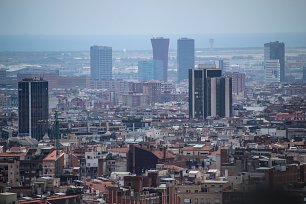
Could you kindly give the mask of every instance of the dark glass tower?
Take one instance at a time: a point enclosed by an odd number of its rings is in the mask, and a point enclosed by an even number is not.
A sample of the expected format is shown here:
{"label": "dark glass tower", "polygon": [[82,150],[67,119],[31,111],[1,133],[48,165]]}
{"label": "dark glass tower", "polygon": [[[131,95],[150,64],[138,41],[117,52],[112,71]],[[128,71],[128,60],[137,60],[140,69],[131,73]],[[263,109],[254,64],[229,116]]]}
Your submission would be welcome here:
{"label": "dark glass tower", "polygon": [[151,41],[152,46],[153,50],[153,60],[161,60],[163,63],[163,81],[167,81],[168,63],[168,58],[169,42],[170,40],[166,38],[152,38]]}
{"label": "dark glass tower", "polygon": [[285,44],[281,42],[281,43],[277,41],[276,42],[272,42],[264,44],[264,60],[279,60],[280,66],[280,82],[284,82],[285,80]]}
{"label": "dark glass tower", "polygon": [[232,114],[232,83],[231,78],[227,77],[221,77],[223,72],[219,69],[202,69],[189,69],[189,118],[205,119],[206,117],[211,116],[230,117]]}
{"label": "dark glass tower", "polygon": [[91,79],[96,80],[111,80],[112,78],[112,49],[111,47],[101,46],[92,46],[90,49],[90,59],[91,75]]}
{"label": "dark glass tower", "polygon": [[178,77],[178,81],[182,81],[183,80],[188,79],[188,70],[194,68],[195,56],[195,48],[194,39],[182,38],[181,38],[177,40],[177,63]]}
{"label": "dark glass tower", "polygon": [[47,131],[48,127],[48,111],[49,107],[48,98],[48,82],[44,80],[40,79],[24,79],[18,83],[18,98],[19,106],[18,111],[19,115],[19,136],[30,136],[40,141],[44,135]]}

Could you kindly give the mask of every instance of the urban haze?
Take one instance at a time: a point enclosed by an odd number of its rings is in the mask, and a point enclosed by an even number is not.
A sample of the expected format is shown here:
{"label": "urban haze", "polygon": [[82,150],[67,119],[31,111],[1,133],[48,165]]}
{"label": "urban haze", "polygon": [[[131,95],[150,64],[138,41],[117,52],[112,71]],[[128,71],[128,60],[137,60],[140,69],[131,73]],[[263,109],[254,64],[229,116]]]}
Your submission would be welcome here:
{"label": "urban haze", "polygon": [[0,0],[0,204],[7,204],[165,204],[196,204],[305,203],[306,193],[306,0],[259,0],[255,1],[235,0],[144,0],[92,0],[88,1],[76,0]]}

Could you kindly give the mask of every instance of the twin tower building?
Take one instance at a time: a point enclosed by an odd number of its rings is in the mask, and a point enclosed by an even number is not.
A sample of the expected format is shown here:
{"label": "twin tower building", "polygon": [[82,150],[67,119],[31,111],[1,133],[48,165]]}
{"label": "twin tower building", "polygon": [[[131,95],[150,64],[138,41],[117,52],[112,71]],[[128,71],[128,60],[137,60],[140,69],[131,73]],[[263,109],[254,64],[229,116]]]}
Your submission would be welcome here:
{"label": "twin tower building", "polygon": [[[195,44],[193,39],[183,38],[177,40],[177,78],[179,82],[188,79],[189,87],[189,119],[204,119],[208,117],[232,117],[232,79],[222,75],[222,69],[218,69],[210,65],[200,64],[195,69]],[[48,121],[49,117],[48,106],[48,82],[42,79],[33,78],[35,79],[24,79],[18,83],[19,121],[19,136],[30,136],[40,141],[44,135],[48,130]],[[153,51],[153,58],[152,63],[148,62],[144,62],[142,70],[139,65],[139,71],[146,80],[151,80],[168,81],[168,61],[169,39],[163,38],[153,38],[151,40]],[[264,44],[265,72],[265,80],[269,82],[281,82],[285,81],[285,48],[284,43],[274,42]],[[91,80],[103,81],[104,80],[112,80],[112,48],[103,46],[92,46],[90,50]]]}
{"label": "twin tower building", "polygon": [[[232,83],[231,78],[222,76],[222,70],[201,65],[195,68],[195,43],[194,39],[184,38],[180,38],[177,42],[177,79],[179,82],[185,80],[189,80],[189,118],[194,119],[204,119],[209,116],[230,117],[232,114]],[[138,61],[138,76],[139,80],[151,80],[168,81],[168,62],[169,44],[170,40],[167,38],[152,38],[151,41],[153,52],[153,60]],[[92,46],[90,54],[91,60],[91,79],[96,80],[112,80],[112,48],[103,46]]]}

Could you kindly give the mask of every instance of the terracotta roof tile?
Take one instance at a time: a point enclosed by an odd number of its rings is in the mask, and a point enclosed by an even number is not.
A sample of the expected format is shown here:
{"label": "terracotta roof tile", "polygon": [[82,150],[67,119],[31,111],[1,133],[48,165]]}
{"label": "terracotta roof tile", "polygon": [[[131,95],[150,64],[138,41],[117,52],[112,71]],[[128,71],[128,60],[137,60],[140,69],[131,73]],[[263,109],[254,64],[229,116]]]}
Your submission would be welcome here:
{"label": "terracotta roof tile", "polygon": [[[44,161],[56,161],[56,150],[54,150],[46,156],[43,160]],[[62,156],[63,153],[61,149],[59,152],[60,157],[61,156]]]}
{"label": "terracotta roof tile", "polygon": [[128,153],[129,149],[128,147],[124,147],[120,148],[113,148],[109,151],[111,152],[122,153]]}
{"label": "terracotta roof tile", "polygon": [[15,153],[11,152],[13,153],[9,152],[2,152],[1,154],[0,152],[0,157],[21,157],[26,156],[27,153]]}
{"label": "terracotta roof tile", "polygon": [[108,187],[113,185],[112,182],[108,181],[104,182],[105,181],[88,181],[87,183],[86,181],[86,186],[87,186],[94,190],[98,190],[101,193],[105,193],[107,188]]}

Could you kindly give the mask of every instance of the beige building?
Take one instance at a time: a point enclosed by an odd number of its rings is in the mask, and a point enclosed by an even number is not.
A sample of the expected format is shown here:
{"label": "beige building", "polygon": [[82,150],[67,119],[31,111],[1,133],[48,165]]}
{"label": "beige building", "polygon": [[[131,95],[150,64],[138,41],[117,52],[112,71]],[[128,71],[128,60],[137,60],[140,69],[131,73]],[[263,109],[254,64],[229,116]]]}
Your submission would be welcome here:
{"label": "beige building", "polygon": [[195,184],[189,185],[177,185],[176,188],[177,193],[181,204],[187,203],[196,204],[222,204],[222,192],[230,188],[228,181],[227,181],[205,180],[202,184],[196,185]]}

